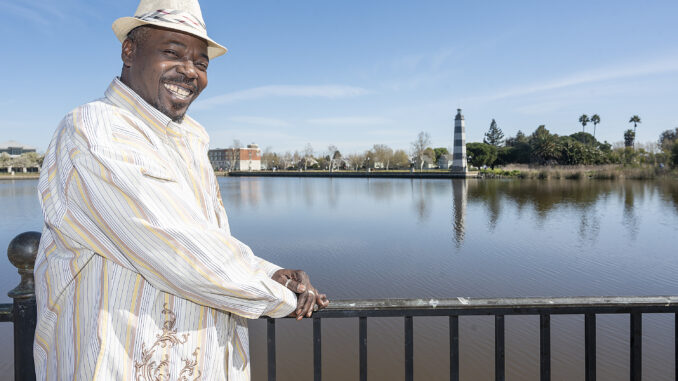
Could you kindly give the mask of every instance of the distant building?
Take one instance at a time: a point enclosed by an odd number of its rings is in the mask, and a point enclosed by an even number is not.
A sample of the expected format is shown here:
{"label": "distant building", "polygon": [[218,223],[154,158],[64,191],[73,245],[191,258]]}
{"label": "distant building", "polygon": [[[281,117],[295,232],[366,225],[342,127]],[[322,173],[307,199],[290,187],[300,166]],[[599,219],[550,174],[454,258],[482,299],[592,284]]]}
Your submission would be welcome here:
{"label": "distant building", "polygon": [[424,155],[423,158],[423,164],[422,166],[422,161],[417,157],[415,157],[413,161],[416,168],[419,169],[419,168],[426,169],[432,169],[436,168],[436,164],[433,159],[426,155]]}
{"label": "distant building", "polygon": [[307,169],[313,166],[318,164],[318,161],[311,157],[305,157],[300,159],[300,160],[297,164],[298,168],[305,168]]}
{"label": "distant building", "polygon": [[458,109],[457,115],[455,116],[454,129],[453,164],[451,170],[453,172],[467,172],[467,161],[465,139],[465,122],[464,117],[461,113],[462,109]]}
{"label": "distant building", "polygon": [[32,152],[36,152],[36,148],[31,146],[24,145],[18,142],[10,140],[0,144],[0,153],[6,153],[12,156],[19,156],[24,153]]}
{"label": "distant building", "polygon": [[451,154],[444,154],[439,157],[437,165],[441,169],[451,169],[453,165],[453,155]]}
{"label": "distant building", "polygon": [[208,157],[214,170],[221,171],[235,170],[236,171],[257,171],[261,170],[261,151],[257,145],[253,143],[248,145],[247,148],[242,148],[214,149],[208,150]]}

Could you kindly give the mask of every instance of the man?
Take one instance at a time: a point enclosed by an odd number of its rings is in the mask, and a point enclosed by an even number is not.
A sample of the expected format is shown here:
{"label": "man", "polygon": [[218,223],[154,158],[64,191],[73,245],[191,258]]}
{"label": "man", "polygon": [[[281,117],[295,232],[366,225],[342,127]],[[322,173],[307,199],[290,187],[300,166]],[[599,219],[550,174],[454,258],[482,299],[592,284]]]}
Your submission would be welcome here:
{"label": "man", "polygon": [[206,86],[209,61],[227,51],[208,37],[197,0],[142,0],[134,17],[118,19],[112,27],[122,43],[123,68],[120,78],[114,79],[102,99],[77,107],[62,120],[48,149],[38,187],[45,223],[35,270],[38,317],[34,349],[37,379],[60,380],[249,380],[248,336],[246,318],[294,316],[298,319],[311,316],[314,306],[325,307],[329,301],[313,287],[304,271],[286,270],[255,256],[247,246],[231,236],[218,185],[207,158],[208,138],[202,126],[185,114],[189,106]]}

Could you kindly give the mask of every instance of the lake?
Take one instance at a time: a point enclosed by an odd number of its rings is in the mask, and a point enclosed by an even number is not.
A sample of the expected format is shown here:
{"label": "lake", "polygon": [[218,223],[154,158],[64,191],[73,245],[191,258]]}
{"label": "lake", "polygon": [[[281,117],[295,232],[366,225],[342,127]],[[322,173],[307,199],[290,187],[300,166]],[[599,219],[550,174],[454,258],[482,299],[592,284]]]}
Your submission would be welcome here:
{"label": "lake", "polygon": [[[288,178],[219,178],[223,198],[234,236],[250,245],[256,254],[282,266],[307,270],[316,288],[336,299],[365,298],[423,298],[531,296],[641,295],[678,295],[678,261],[675,254],[678,243],[678,181],[508,180],[448,180]],[[368,377],[373,380],[404,380],[403,318],[368,319]],[[358,319],[328,319],[323,321],[323,380],[358,379]],[[447,380],[449,368],[447,318],[414,318],[415,380]],[[0,246],[4,251],[12,237],[21,232],[42,229],[35,180],[0,181],[0,196],[5,214],[0,227]],[[460,372],[463,380],[493,380],[493,317],[460,317]],[[509,380],[537,380],[539,375],[539,317],[506,317],[506,373]],[[578,315],[552,316],[552,380],[584,380],[584,318]],[[674,322],[672,314],[646,314],[643,318],[643,374],[647,380],[674,380]],[[285,320],[278,323],[278,380],[312,380],[312,323]],[[598,380],[628,379],[628,315],[599,315],[597,321]],[[251,322],[252,380],[266,380],[265,321]],[[0,302],[10,302],[6,294],[20,279],[4,253],[0,258]],[[12,369],[11,346],[0,347],[0,371],[7,375]],[[0,324],[0,334],[4,343],[11,339],[11,324]]]}

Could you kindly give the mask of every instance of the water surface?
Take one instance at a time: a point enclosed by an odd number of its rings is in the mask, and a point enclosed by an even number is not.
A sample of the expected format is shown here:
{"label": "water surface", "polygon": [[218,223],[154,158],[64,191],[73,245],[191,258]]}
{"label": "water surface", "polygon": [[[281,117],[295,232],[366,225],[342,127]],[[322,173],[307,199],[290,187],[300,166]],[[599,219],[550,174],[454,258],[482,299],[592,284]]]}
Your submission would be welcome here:
{"label": "water surface", "polygon": [[[678,264],[674,253],[678,243],[678,182],[591,181],[485,180],[333,179],[324,178],[219,178],[233,234],[251,246],[255,253],[285,267],[301,268],[310,273],[315,286],[333,298],[389,298],[621,295],[678,295]],[[368,323],[369,377],[375,380],[403,380],[403,318],[369,319]],[[493,317],[461,317],[460,322],[461,378],[472,380],[493,379]],[[326,319],[323,323],[324,380],[357,379],[357,319]],[[538,380],[539,348],[538,317],[506,317],[507,380]],[[415,318],[415,380],[448,380],[447,318]],[[552,316],[552,372],[554,380],[584,380],[583,316]],[[6,248],[11,238],[20,232],[42,227],[34,181],[0,181],[0,196],[5,214],[0,231],[0,247]],[[282,380],[312,380],[311,322],[282,321],[278,326],[278,378]],[[628,379],[628,315],[598,316],[598,379],[603,380]],[[644,377],[649,380],[673,380],[673,315],[644,315],[643,340]],[[253,380],[266,379],[265,324],[256,320],[250,324]],[[18,276],[3,254],[0,259],[0,301],[7,302],[6,291],[18,284]],[[0,370],[11,370],[11,349],[0,347]],[[11,337],[11,324],[0,324],[2,339]]]}

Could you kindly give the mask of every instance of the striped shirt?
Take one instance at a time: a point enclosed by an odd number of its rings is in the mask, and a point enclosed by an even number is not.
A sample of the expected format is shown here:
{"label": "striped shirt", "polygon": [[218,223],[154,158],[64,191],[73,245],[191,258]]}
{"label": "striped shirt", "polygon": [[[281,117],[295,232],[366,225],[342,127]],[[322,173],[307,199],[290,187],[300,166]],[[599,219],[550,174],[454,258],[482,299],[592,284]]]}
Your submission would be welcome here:
{"label": "striped shirt", "polygon": [[68,114],[59,125],[46,154],[38,188],[45,223],[35,268],[36,294],[38,313],[34,350],[37,378],[41,380],[249,380],[247,319],[261,316],[284,317],[296,308],[296,295],[270,278],[279,267],[255,256],[249,248],[231,235],[216,179],[207,157],[208,137],[204,129],[187,115],[181,123],[176,123],[147,103],[116,78],[101,99],[81,106]]}

